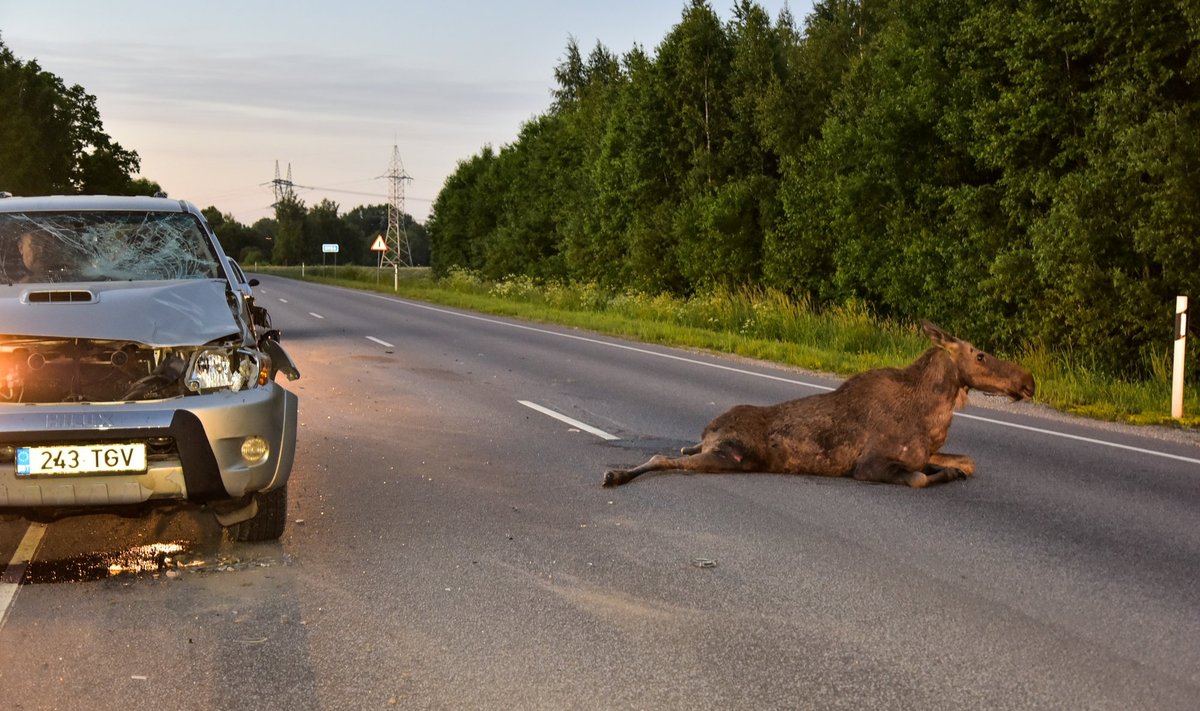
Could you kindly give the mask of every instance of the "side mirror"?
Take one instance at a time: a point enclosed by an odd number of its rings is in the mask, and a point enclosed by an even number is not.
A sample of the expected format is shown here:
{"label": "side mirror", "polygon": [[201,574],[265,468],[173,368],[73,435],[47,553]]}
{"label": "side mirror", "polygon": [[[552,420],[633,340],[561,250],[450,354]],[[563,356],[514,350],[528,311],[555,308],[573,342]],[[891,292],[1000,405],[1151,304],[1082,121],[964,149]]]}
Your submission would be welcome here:
{"label": "side mirror", "polygon": [[250,278],[247,283],[250,287],[255,287],[259,285],[259,280],[255,278]]}

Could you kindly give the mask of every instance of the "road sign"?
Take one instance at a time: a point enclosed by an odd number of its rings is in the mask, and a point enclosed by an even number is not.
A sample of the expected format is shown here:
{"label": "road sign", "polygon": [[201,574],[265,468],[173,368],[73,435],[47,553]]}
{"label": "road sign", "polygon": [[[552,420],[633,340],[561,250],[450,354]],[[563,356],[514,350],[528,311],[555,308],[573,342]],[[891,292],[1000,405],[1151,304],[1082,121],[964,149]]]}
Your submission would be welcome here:
{"label": "road sign", "polygon": [[375,251],[382,252],[387,251],[387,246],[384,239],[382,235],[378,235],[370,248],[371,251]]}
{"label": "road sign", "polygon": [[326,243],[322,245],[322,249],[323,253],[339,253],[339,244],[334,244]]}

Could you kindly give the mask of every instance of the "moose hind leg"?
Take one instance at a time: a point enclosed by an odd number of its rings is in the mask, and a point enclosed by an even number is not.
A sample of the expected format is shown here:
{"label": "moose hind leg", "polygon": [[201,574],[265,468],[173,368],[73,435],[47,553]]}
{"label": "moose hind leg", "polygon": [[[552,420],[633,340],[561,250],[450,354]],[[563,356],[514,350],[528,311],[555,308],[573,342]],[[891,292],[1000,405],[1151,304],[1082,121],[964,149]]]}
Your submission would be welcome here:
{"label": "moose hind leg", "polygon": [[615,487],[626,483],[648,471],[671,470],[711,473],[744,471],[748,470],[745,464],[721,449],[714,449],[680,457],[672,458],[661,455],[655,455],[643,465],[627,470],[610,470],[606,472],[603,482],[603,487]]}
{"label": "moose hind leg", "polygon": [[654,455],[645,463],[637,467],[625,470],[615,469],[606,471],[603,482],[603,487],[612,487],[624,484],[646,472],[672,468],[673,460],[662,455]]}

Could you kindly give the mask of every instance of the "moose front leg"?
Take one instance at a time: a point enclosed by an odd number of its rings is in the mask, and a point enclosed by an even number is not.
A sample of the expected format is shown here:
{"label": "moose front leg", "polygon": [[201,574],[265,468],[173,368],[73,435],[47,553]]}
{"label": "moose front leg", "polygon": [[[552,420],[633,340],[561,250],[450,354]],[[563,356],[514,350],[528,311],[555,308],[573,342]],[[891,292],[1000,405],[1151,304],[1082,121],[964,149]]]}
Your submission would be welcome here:
{"label": "moose front leg", "polygon": [[[969,476],[974,468],[969,458],[959,455],[933,455],[928,464],[919,469],[915,469],[904,463],[884,457],[865,457],[858,462],[852,473],[853,477],[858,480],[907,485],[913,488],[924,488],[931,485],[944,483]],[[957,464],[965,465],[967,469],[958,468]]]}
{"label": "moose front leg", "polygon": [[973,476],[975,463],[967,456],[963,455],[937,453],[930,456],[930,460],[922,470],[926,477],[926,485],[943,483]]}
{"label": "moose front leg", "polygon": [[854,479],[863,481],[907,485],[913,488],[923,488],[929,484],[928,477],[923,471],[914,470],[895,460],[884,457],[871,456],[860,459],[851,473]]}
{"label": "moose front leg", "polygon": [[975,469],[975,465],[973,461],[969,456],[963,455],[944,453],[935,453],[930,458],[929,464],[925,468],[926,473],[930,473],[930,468],[940,469],[951,468],[957,469],[961,471],[963,476],[968,477],[973,476]]}

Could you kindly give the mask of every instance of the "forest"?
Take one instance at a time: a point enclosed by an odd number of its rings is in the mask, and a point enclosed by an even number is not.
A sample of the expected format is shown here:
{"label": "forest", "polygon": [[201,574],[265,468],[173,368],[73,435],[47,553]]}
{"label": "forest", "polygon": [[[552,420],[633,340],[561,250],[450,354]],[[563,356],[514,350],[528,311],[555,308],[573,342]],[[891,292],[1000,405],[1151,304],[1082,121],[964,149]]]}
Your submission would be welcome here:
{"label": "forest", "polygon": [[774,19],[751,0],[738,0],[724,22],[707,1],[689,0],[678,22],[652,51],[637,45],[620,55],[599,44],[587,52],[568,40],[547,109],[521,126],[517,140],[461,160],[439,194],[427,225],[435,274],[462,267],[492,279],[520,276],[550,283],[584,283],[614,291],[695,295],[720,290],[759,289],[781,292],[819,308],[857,303],[882,318],[908,322],[926,318],[987,348],[1046,347],[1116,375],[1141,376],[1171,342],[1175,296],[1200,294],[1200,10],[1193,0],[821,0],[801,23],[786,11]]}

